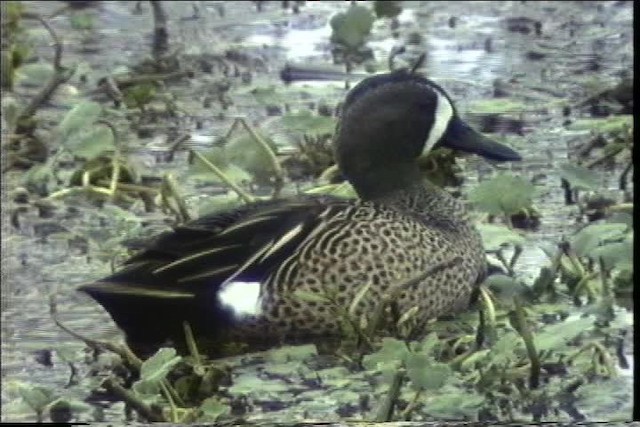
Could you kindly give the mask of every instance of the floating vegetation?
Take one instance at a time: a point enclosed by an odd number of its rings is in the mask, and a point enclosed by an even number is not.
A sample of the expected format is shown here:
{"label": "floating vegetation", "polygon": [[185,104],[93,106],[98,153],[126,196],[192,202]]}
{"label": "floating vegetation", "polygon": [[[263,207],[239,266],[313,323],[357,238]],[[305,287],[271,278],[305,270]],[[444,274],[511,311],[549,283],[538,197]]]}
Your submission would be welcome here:
{"label": "floating vegetation", "polygon": [[[235,1],[206,6],[176,3],[74,2],[51,11],[44,2],[36,15],[28,1],[2,4],[2,175],[7,184],[8,229],[3,235],[3,268],[11,275],[3,296],[3,421],[62,422],[271,423],[284,420],[370,422],[388,421],[518,423],[545,422],[628,421],[633,405],[630,372],[631,301],[634,287],[633,236],[633,78],[618,71],[632,67],[631,34],[629,3],[522,4],[516,13],[499,3],[470,3],[468,13],[460,14],[445,4],[385,1],[328,6],[322,2],[255,2],[256,9]],[[245,342],[227,343],[223,353],[238,356],[212,360],[201,354],[208,343],[194,337],[185,324],[186,350],[166,346],[142,361],[111,335],[99,340],[95,329],[111,322],[72,292],[79,283],[118,268],[147,237],[206,213],[258,200],[298,194],[324,194],[347,198],[358,197],[333,164],[332,141],[340,86],[326,82],[358,79],[401,54],[415,48],[425,61],[415,65],[465,100],[465,113],[479,115],[483,130],[505,134],[518,150],[545,159],[498,173],[484,163],[476,167],[490,176],[462,187],[462,176],[477,166],[442,148],[419,161],[424,176],[437,185],[451,188],[469,201],[489,259],[497,264],[480,288],[472,311],[420,324],[413,308],[398,314],[393,302],[397,290],[412,285],[414,278],[398,281],[375,310],[362,314],[357,307],[372,285],[359,282],[356,297],[342,306],[330,295],[296,295],[329,301],[345,332],[341,339],[248,354]],[[314,73],[300,68],[294,80],[325,80],[321,85],[281,84],[277,76],[290,44],[308,43],[301,33],[289,40],[291,31],[318,33],[325,27],[332,32],[310,43],[315,51],[293,61],[326,66],[331,59],[349,72]],[[550,179],[541,184],[530,176],[537,171]],[[524,56],[526,67],[507,59],[512,55]],[[141,30],[154,46],[139,45]],[[154,14],[154,27],[139,26]],[[248,45],[246,32],[260,40]],[[89,3],[96,9],[76,9]]]}

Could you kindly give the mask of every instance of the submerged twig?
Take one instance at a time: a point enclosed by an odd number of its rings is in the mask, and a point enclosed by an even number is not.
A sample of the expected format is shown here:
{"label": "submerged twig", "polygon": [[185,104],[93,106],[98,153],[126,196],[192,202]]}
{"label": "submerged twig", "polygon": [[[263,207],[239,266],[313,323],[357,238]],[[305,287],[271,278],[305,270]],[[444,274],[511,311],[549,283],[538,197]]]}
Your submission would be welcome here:
{"label": "submerged twig", "polygon": [[73,75],[76,70],[62,67],[61,62],[63,47],[57,35],[53,29],[45,19],[35,13],[23,12],[22,17],[26,19],[33,19],[40,22],[50,34],[54,42],[54,56],[53,63],[54,73],[50,79],[40,92],[33,97],[30,102],[20,113],[15,123],[20,123],[30,118],[35,114],[39,107],[46,103],[61,84],[66,83]]}
{"label": "submerged twig", "polygon": [[168,422],[160,411],[155,409],[140,399],[133,393],[123,387],[112,377],[105,380],[102,384],[103,387],[118,397],[127,404],[139,414],[147,420],[151,422]]}

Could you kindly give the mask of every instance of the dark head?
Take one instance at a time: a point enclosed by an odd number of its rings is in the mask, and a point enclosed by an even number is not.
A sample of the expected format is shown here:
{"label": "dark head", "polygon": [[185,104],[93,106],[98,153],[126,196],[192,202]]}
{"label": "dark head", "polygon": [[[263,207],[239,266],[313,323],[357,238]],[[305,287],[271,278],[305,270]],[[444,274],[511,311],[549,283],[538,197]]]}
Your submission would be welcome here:
{"label": "dark head", "polygon": [[405,70],[399,70],[370,77],[362,81],[349,92],[342,107],[340,122],[337,128],[334,142],[337,164],[362,198],[370,199],[382,196],[388,192],[413,185],[421,180],[416,160],[423,154],[439,146],[477,154],[494,161],[513,161],[522,159],[515,151],[476,132],[460,119],[451,99],[441,87],[426,78]]}

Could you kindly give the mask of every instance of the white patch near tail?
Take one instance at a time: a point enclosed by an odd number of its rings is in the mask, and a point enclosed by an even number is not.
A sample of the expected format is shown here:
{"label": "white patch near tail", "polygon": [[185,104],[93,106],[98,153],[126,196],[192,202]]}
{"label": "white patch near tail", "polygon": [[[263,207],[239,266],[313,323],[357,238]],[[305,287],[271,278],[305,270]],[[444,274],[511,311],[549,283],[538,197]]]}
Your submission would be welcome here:
{"label": "white patch near tail", "polygon": [[218,296],[222,305],[233,310],[234,314],[239,317],[246,316],[254,316],[259,315],[261,310],[260,305],[260,295],[261,283],[257,282],[250,282],[232,281],[224,285]]}
{"label": "white patch near tail", "polygon": [[454,111],[450,101],[437,87],[431,87],[437,96],[437,103],[434,115],[433,127],[431,128],[423,150],[423,154],[429,153],[433,147],[442,137],[446,131],[450,121],[453,117]]}

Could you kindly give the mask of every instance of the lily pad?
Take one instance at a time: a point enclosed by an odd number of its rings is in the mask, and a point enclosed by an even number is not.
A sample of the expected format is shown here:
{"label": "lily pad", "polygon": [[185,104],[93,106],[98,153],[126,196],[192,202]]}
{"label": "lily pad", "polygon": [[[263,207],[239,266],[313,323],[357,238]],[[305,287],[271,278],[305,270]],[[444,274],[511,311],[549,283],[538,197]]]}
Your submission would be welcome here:
{"label": "lily pad", "polygon": [[590,224],[583,228],[571,238],[571,246],[575,251],[578,256],[589,256],[591,252],[606,241],[617,241],[623,239],[628,228],[627,225],[619,223],[603,223],[599,224]]}
{"label": "lily pad", "polygon": [[485,249],[489,251],[496,251],[505,246],[509,245],[520,246],[525,243],[525,239],[521,235],[505,226],[493,224],[477,224],[476,227],[481,235]]}
{"label": "lily pad", "polygon": [[375,19],[370,9],[364,6],[352,4],[346,12],[336,14],[331,20],[330,24],[333,31],[331,37],[332,43],[340,44],[352,49],[357,48],[363,45],[372,28]]}
{"label": "lily pad", "polygon": [[395,1],[387,0],[383,1],[377,0],[373,2],[374,11],[377,18],[394,18],[398,16],[402,11],[402,1]]}
{"label": "lily pad", "polygon": [[484,397],[476,394],[470,394],[466,392],[458,391],[460,392],[441,394],[427,397],[425,408],[425,412],[430,416],[437,419],[450,419],[453,417],[459,417],[466,420],[475,419],[479,410],[482,406],[484,402]]}
{"label": "lily pad", "polygon": [[204,400],[200,406],[200,410],[202,411],[202,415],[200,418],[201,421],[207,421],[214,422],[220,418],[221,416],[229,414],[231,409],[228,405],[226,405],[219,401],[219,399],[215,397],[211,397]]}
{"label": "lily pad", "polygon": [[16,78],[18,84],[30,87],[39,87],[44,86],[49,79],[53,76],[54,72],[52,65],[49,63],[33,63],[31,64],[26,64],[18,68]]}
{"label": "lily pad", "polygon": [[589,255],[592,259],[597,260],[602,257],[606,269],[616,268],[629,270],[633,270],[633,240],[629,239],[621,242],[606,244],[591,251]]}
{"label": "lily pad", "polygon": [[86,101],[78,104],[68,112],[60,123],[57,128],[57,132],[63,143],[74,133],[84,129],[89,129],[95,122],[102,113],[102,107],[98,103],[91,101]]}
{"label": "lily pad", "polygon": [[69,151],[78,157],[85,158],[95,158],[102,154],[115,148],[113,134],[110,129],[104,126],[94,127],[83,131],[74,133],[64,140],[64,144]]}
{"label": "lily pad", "polygon": [[561,351],[569,348],[569,342],[573,340],[580,335],[593,327],[594,319],[589,317],[581,317],[569,320],[569,319],[562,322],[546,326],[536,334],[535,340],[538,351],[551,350]]}
{"label": "lily pad", "polygon": [[406,358],[406,364],[407,374],[412,383],[412,387],[416,390],[422,389],[429,391],[440,389],[452,375],[452,370],[447,364],[441,363],[433,363],[427,355],[416,353],[409,353]]}
{"label": "lily pad", "polygon": [[595,172],[583,166],[569,163],[563,163],[559,167],[560,176],[566,180],[574,189],[591,190],[597,190],[599,186],[599,177]]}
{"label": "lily pad", "polygon": [[143,362],[140,371],[140,380],[133,384],[133,389],[137,392],[144,395],[154,395],[158,393],[160,389],[160,382],[164,380],[173,367],[182,360],[182,357],[176,355],[176,350],[172,348],[161,348],[151,357]]}
{"label": "lily pad", "polygon": [[488,277],[484,283],[485,285],[489,287],[496,296],[505,301],[511,301],[513,297],[520,296],[525,296],[529,293],[530,289],[525,285],[514,278],[503,274],[493,274]]}
{"label": "lily pad", "polygon": [[521,177],[507,174],[500,174],[489,180],[481,183],[469,192],[469,200],[479,209],[493,215],[502,214],[511,215],[528,208],[532,207],[532,198],[534,194],[535,188],[533,184]]}
{"label": "lily pad", "polygon": [[368,369],[378,369],[387,364],[394,364],[401,361],[405,358],[409,351],[406,345],[403,341],[393,338],[385,337],[382,341],[382,345],[381,349],[374,353],[369,355],[366,355],[363,360],[363,365]]}
{"label": "lily pad", "polygon": [[[250,174],[256,179],[260,181],[267,181],[270,177],[274,176],[274,166],[264,147],[259,144],[251,135],[245,133],[231,138],[225,147],[226,157],[230,163],[240,168]],[[270,138],[256,131],[261,138],[272,150],[276,151],[276,145]]]}
{"label": "lily pad", "polygon": [[[206,159],[219,169],[227,178],[235,183],[238,183],[251,181],[251,175],[246,171],[240,167],[231,163],[225,150],[223,147],[214,147],[205,153],[201,153]],[[204,164],[196,158],[190,166],[189,171],[190,178],[195,178],[207,182],[221,182],[223,181]]]}

